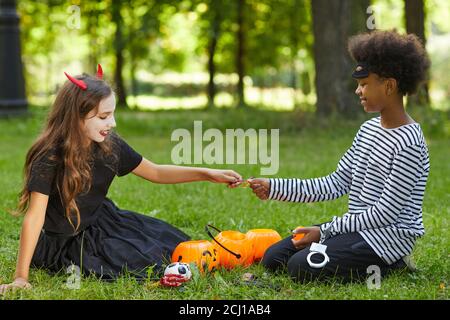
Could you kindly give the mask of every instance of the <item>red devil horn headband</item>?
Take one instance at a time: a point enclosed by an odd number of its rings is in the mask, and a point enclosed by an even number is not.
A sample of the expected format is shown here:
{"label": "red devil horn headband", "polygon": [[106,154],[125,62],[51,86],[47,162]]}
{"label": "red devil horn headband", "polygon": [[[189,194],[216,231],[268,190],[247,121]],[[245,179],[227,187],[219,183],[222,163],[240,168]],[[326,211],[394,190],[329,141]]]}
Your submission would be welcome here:
{"label": "red devil horn headband", "polygon": [[97,78],[102,79],[103,79],[103,72],[102,68],[100,64],[98,64],[97,69],[97,75],[96,73]]}
{"label": "red devil horn headband", "polygon": [[81,80],[79,80],[71,76],[65,72],[64,73],[69,80],[83,90],[86,90],[87,88],[87,86],[85,82]]}
{"label": "red devil horn headband", "polygon": [[[87,90],[87,84],[82,80],[77,79],[64,72],[64,73],[69,80],[83,90]],[[102,68],[100,64],[98,64],[96,76],[97,78],[102,79],[103,77],[103,72]]]}

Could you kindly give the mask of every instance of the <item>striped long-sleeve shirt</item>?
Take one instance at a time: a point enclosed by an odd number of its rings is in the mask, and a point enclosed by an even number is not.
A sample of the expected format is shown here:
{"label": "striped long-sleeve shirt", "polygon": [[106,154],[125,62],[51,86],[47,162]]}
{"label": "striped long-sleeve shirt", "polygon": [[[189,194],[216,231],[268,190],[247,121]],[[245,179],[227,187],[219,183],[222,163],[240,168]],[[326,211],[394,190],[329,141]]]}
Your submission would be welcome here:
{"label": "striped long-sleeve shirt", "polygon": [[341,217],[334,216],[332,221],[321,225],[321,242],[330,237],[343,233],[358,232],[387,264],[391,264],[411,253],[416,239],[425,233],[422,218],[422,203],[429,170],[429,158],[427,146],[420,125],[415,123],[392,129],[385,129],[381,125],[379,116],[364,123],[360,128],[351,146],[339,161],[336,171],[325,177],[309,179],[270,179],[270,188],[269,199],[296,202],[313,202],[331,200],[349,194],[348,212]]}

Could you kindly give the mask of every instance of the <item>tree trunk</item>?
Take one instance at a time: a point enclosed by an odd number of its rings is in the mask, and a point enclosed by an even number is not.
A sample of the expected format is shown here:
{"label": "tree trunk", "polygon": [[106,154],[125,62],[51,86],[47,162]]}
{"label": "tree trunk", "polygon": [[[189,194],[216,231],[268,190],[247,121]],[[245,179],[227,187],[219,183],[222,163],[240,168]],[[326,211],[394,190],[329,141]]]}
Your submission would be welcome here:
{"label": "tree trunk", "polygon": [[238,12],[237,22],[238,26],[237,37],[237,47],[236,65],[238,76],[238,81],[237,90],[238,100],[237,107],[244,107],[245,105],[244,85],[245,67],[245,32],[244,27],[245,20],[244,16],[245,6],[245,0],[238,0]]}
{"label": "tree trunk", "polygon": [[373,31],[368,29],[367,22],[370,14],[366,12],[371,5],[371,0],[359,0],[351,2],[351,13],[352,11],[350,22],[350,34],[353,35],[362,32],[369,31]]}
{"label": "tree trunk", "polygon": [[314,42],[313,48],[316,74],[315,83],[317,98],[317,112],[322,115],[336,112],[344,114],[347,116],[353,116],[359,110],[356,96],[354,93],[354,82],[351,78],[351,72],[354,67],[354,63],[347,51],[347,43],[349,36],[363,31],[367,31],[364,19],[360,17],[365,15],[365,11],[361,3],[356,3],[352,0],[331,1],[325,0],[311,0],[312,7]]}
{"label": "tree trunk", "polygon": [[298,72],[296,63],[299,45],[300,30],[299,25],[300,21],[298,12],[300,12],[301,8],[300,0],[294,0],[292,9],[290,13],[290,35],[291,59],[290,63],[291,69],[291,87],[293,91],[293,103],[294,109],[298,107],[297,90],[297,82]]}
{"label": "tree trunk", "polygon": [[126,94],[123,77],[122,73],[124,65],[124,57],[123,53],[124,47],[124,41],[122,31],[123,26],[124,28],[123,19],[120,12],[121,6],[120,0],[112,0],[112,19],[115,24],[116,28],[115,33],[114,44],[116,67],[114,73],[114,80],[116,88],[117,99],[117,103],[118,107],[123,107],[127,108]]}
{"label": "tree trunk", "polygon": [[424,4],[423,0],[405,0],[405,17],[406,29],[408,33],[414,33],[423,41],[424,45],[426,41],[425,36],[424,27],[425,19]]}
{"label": "tree trunk", "polygon": [[136,99],[138,95],[138,85],[136,77],[137,63],[137,59],[131,55],[130,60],[131,58],[130,65],[130,70],[129,68],[130,74],[129,72],[130,77],[131,89],[131,93],[133,97],[133,107],[136,108],[137,106]]}
{"label": "tree trunk", "polygon": [[[425,21],[424,0],[405,0],[405,21],[407,33],[413,33],[417,35],[425,47],[426,43],[425,32],[424,27]],[[430,102],[429,91],[429,87],[428,83],[423,83],[418,89],[416,94],[408,97],[408,106],[417,105],[428,105]]]}
{"label": "tree trunk", "polygon": [[97,40],[98,36],[97,32],[98,26],[98,17],[99,13],[97,9],[96,3],[85,13],[87,16],[86,32],[87,31],[89,35],[89,44],[88,63],[88,67],[89,73],[95,74],[97,69],[97,64],[102,62],[97,58],[99,57],[98,50]]}
{"label": "tree trunk", "polygon": [[214,60],[215,53],[217,44],[217,40],[216,36],[212,36],[209,48],[208,67],[209,76],[208,89],[208,108],[213,108],[215,105],[215,101],[216,89],[214,81],[215,74],[216,70]]}
{"label": "tree trunk", "polygon": [[211,34],[210,41],[208,49],[208,71],[209,75],[208,90],[208,108],[212,108],[215,106],[215,102],[216,88],[214,80],[215,75],[216,71],[216,66],[214,61],[220,30],[221,17],[220,14],[220,9],[218,5],[217,0],[212,0],[210,8],[211,12]]}

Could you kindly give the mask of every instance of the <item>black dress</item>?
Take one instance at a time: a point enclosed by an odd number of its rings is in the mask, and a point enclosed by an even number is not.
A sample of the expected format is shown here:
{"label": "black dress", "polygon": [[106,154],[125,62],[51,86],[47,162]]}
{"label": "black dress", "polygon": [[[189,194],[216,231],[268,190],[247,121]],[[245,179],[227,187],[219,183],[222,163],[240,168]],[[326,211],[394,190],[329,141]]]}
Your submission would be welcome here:
{"label": "black dress", "polygon": [[61,271],[72,265],[78,266],[84,274],[97,276],[106,280],[116,278],[126,271],[138,278],[146,278],[147,268],[153,266],[153,271],[159,273],[165,264],[169,263],[172,252],[179,243],[189,240],[189,236],[167,223],[158,219],[118,208],[111,200],[106,197],[109,187],[115,176],[124,176],[136,168],[143,158],[117,135],[113,134],[109,137],[113,143],[113,151],[117,157],[109,157],[100,156],[98,144],[94,144],[94,159],[91,166],[92,182],[90,190],[76,197],[76,202],[80,211],[81,223],[76,233],[66,217],[58,191],[56,173],[61,167],[61,155],[58,150],[54,150],[32,165],[28,190],[40,192],[49,196],[44,226],[32,259],[32,266],[55,272]]}

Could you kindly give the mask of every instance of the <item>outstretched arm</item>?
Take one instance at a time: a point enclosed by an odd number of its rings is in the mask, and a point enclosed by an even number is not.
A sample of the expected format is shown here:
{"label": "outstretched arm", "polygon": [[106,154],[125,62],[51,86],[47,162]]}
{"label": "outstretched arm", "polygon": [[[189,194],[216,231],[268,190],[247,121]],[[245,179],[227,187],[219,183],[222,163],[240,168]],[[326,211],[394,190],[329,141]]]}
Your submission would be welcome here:
{"label": "outstretched arm", "polygon": [[45,214],[48,202],[48,196],[38,192],[31,192],[29,207],[25,215],[22,225],[17,263],[15,276],[15,280],[10,284],[0,285],[0,295],[10,289],[19,288],[30,288],[31,286],[28,282],[29,270],[31,262],[45,218]]}
{"label": "outstretched arm", "polygon": [[352,176],[351,169],[354,156],[354,147],[352,146],[344,155],[339,162],[336,171],[325,177],[309,179],[287,179],[273,178],[269,179],[265,178],[249,179],[250,186],[258,197],[263,200],[267,199],[294,202],[314,202],[330,200],[338,198],[348,193],[350,189]]}
{"label": "outstretched arm", "polygon": [[237,173],[232,170],[222,170],[205,168],[191,167],[187,167],[172,165],[158,165],[144,158],[143,158],[141,162],[132,172],[136,175],[152,182],[164,184],[172,184],[199,181],[209,181],[219,183],[225,183],[232,184],[241,181],[242,177]]}
{"label": "outstretched arm", "polygon": [[293,202],[316,202],[336,199],[346,194],[350,191],[352,180],[352,169],[359,138],[359,130],[352,142],[351,147],[347,150],[338,163],[337,168],[334,172],[324,177],[307,179],[289,179],[273,178],[269,179],[265,178],[249,179],[250,186],[258,197],[263,200],[269,199],[273,200]]}

